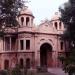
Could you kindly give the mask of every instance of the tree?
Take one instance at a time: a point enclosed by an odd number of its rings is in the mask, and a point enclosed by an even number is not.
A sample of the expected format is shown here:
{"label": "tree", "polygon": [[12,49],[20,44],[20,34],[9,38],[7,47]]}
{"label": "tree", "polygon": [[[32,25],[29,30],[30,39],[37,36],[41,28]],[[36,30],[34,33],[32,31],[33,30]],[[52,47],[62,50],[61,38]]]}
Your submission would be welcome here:
{"label": "tree", "polygon": [[64,70],[65,70],[70,74],[68,75],[72,75],[73,72],[75,72],[75,0],[70,0],[66,3],[63,4],[65,5],[61,5],[63,6],[59,8],[59,10],[61,13],[61,18],[60,19],[64,24],[66,28],[66,30],[63,36],[62,37],[63,40],[67,40],[69,45],[69,47],[68,52],[69,52],[65,59],[66,59],[64,62]]}
{"label": "tree", "polygon": [[0,26],[1,28],[3,24],[4,25],[7,27],[16,26],[18,23],[16,19],[16,15],[17,17],[19,15],[19,11],[24,5],[25,1],[21,0],[0,0]]}

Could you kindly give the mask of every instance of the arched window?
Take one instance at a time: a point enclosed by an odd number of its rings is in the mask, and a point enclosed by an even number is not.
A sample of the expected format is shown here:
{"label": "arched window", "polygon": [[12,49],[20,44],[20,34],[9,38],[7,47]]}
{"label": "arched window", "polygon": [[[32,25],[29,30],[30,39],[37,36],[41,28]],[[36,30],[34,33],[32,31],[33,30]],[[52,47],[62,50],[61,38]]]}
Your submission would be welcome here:
{"label": "arched window", "polygon": [[20,40],[20,50],[24,50],[24,40]]}
{"label": "arched window", "polygon": [[61,29],[61,22],[59,22],[59,29]]}
{"label": "arched window", "polygon": [[26,17],[26,26],[28,26],[29,22],[29,17]]}
{"label": "arched window", "polygon": [[21,23],[23,26],[24,18],[24,17],[21,17]]}
{"label": "arched window", "polygon": [[4,69],[8,69],[9,67],[9,60],[5,60],[4,63]]}
{"label": "arched window", "polygon": [[63,50],[63,42],[60,42],[60,49]]}
{"label": "arched window", "polygon": [[57,22],[55,22],[55,27],[57,30]]}
{"label": "arched window", "polygon": [[10,50],[10,37],[5,37],[5,49],[6,51]]}
{"label": "arched window", "polygon": [[30,50],[30,40],[26,40],[26,50]]}
{"label": "arched window", "polygon": [[24,66],[24,62],[22,58],[20,60],[20,67],[22,70]]}
{"label": "arched window", "polygon": [[26,60],[26,68],[30,68],[30,59],[28,57]]}

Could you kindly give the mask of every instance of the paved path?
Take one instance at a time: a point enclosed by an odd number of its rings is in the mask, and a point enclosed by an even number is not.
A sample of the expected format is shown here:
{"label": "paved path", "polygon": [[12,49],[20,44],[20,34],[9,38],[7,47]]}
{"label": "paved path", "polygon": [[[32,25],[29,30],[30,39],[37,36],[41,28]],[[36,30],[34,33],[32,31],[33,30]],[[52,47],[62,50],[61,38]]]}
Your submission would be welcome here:
{"label": "paved path", "polygon": [[38,73],[34,75],[54,75],[56,74],[52,74],[50,73],[47,72],[43,73]]}
{"label": "paved path", "polygon": [[[68,74],[64,72],[61,68],[48,68],[48,72],[36,72],[36,69],[32,69],[34,74],[30,74],[31,75],[68,75]],[[28,70],[31,72],[27,72],[30,73],[32,72],[30,71],[32,70]],[[28,75],[29,75],[29,74],[28,74]]]}
{"label": "paved path", "polygon": [[48,72],[52,73],[56,75],[69,75],[67,73],[65,74],[63,70],[60,68],[50,68],[49,67]]}

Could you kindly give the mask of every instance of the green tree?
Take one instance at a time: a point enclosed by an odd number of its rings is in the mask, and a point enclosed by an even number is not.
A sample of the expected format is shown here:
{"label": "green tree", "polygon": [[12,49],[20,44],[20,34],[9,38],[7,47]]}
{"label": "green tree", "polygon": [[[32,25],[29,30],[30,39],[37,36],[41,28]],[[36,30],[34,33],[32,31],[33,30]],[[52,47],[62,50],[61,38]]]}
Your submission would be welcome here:
{"label": "green tree", "polygon": [[61,13],[61,18],[60,19],[64,24],[66,28],[66,31],[65,31],[63,36],[62,37],[63,40],[67,40],[69,45],[68,52],[68,57],[67,55],[65,59],[66,59],[64,62],[64,70],[68,72],[70,74],[68,75],[72,75],[73,72],[75,72],[75,0],[69,0],[69,1],[63,4],[59,9],[59,10]]}
{"label": "green tree", "polygon": [[16,26],[18,23],[16,19],[16,16],[20,15],[19,14],[19,10],[24,6],[25,2],[26,1],[20,0],[0,0],[0,28],[3,24],[4,25],[7,27]]}

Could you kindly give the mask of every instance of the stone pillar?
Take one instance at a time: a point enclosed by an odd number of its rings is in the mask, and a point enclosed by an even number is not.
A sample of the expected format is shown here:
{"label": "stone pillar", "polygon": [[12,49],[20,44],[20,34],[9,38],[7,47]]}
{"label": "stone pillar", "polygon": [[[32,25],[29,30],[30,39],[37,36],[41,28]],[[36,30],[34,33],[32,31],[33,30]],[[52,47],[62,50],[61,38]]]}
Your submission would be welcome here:
{"label": "stone pillar", "polygon": [[[24,47],[24,50],[26,50],[26,39],[24,39],[24,45],[23,43]],[[19,50],[20,48],[20,40],[19,42]]]}
{"label": "stone pillar", "polygon": [[35,69],[36,68],[38,60],[37,59],[37,51],[35,51],[35,61],[34,59],[35,63],[34,61],[35,65]]}
{"label": "stone pillar", "polygon": [[31,17],[29,17],[29,24],[28,24],[30,28],[31,26]]}
{"label": "stone pillar", "polygon": [[11,37],[9,38],[10,40],[10,52],[11,50],[11,45],[12,41],[11,43]]}
{"label": "stone pillar", "polygon": [[1,58],[1,69],[4,69],[4,57],[2,53]]}
{"label": "stone pillar", "polygon": [[55,58],[55,63],[56,61],[55,65],[56,63],[55,67],[58,67],[58,52],[56,50],[55,55],[56,55]]}
{"label": "stone pillar", "polygon": [[59,24],[59,20],[57,23],[57,27],[59,28],[56,29],[60,30],[59,26],[60,28]]}
{"label": "stone pillar", "polygon": [[55,28],[54,23],[53,21],[53,28]]}
{"label": "stone pillar", "polygon": [[61,21],[62,30],[64,30],[64,25]]}
{"label": "stone pillar", "polygon": [[18,50],[20,50],[20,39],[18,39]]}
{"label": "stone pillar", "polygon": [[3,49],[5,52],[5,38],[4,36],[3,45]]}
{"label": "stone pillar", "polygon": [[40,51],[38,51],[37,54],[37,66],[40,66]]}
{"label": "stone pillar", "polygon": [[55,50],[52,54],[53,63],[53,67],[57,67],[57,52]]}

